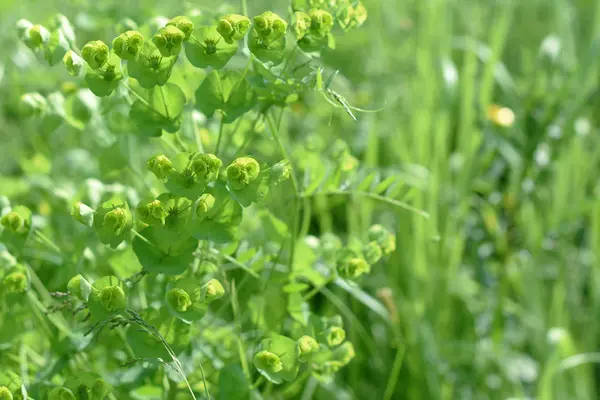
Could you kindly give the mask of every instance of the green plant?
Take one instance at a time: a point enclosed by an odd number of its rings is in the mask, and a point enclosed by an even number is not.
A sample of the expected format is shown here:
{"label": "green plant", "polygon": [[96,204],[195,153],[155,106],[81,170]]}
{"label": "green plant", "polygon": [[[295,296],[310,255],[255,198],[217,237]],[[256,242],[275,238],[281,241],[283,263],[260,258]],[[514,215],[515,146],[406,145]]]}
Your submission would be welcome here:
{"label": "green plant", "polygon": [[[137,398],[131,385],[117,378],[113,372],[130,368],[137,381],[147,381],[149,388],[167,387],[169,399],[198,396],[227,398],[227,385],[239,385],[242,392],[261,391],[292,397],[311,376],[327,382],[355,356],[340,317],[320,316],[309,308],[312,291],[336,280],[357,280],[395,248],[395,236],[381,226],[374,226],[366,238],[350,237],[347,244],[324,245],[309,248],[307,200],[319,191],[339,187],[342,181],[358,178],[357,161],[343,142],[336,140],[326,160],[336,171],[323,183],[323,165],[301,154],[292,154],[282,131],[286,115],[304,96],[319,95],[354,118],[354,108],[331,86],[336,74],[331,74],[325,83],[320,51],[335,49],[334,26],[346,31],[363,23],[367,13],[359,2],[292,4],[293,22],[269,10],[253,17],[237,13],[178,16],[168,20],[152,20],[138,26],[129,20],[111,41],[93,39],[78,48],[75,30],[64,15],[56,15],[46,27],[21,20],[17,26],[21,40],[51,67],[61,61],[71,78],[68,90],[51,94],[29,93],[20,98],[26,116],[40,124],[46,136],[67,128],[78,142],[85,142],[90,131],[103,130],[111,143],[99,158],[104,182],[76,179],[77,192],[51,205],[50,217],[71,213],[69,228],[35,225],[30,209],[7,200],[3,203],[1,240],[10,255],[20,262],[1,270],[2,302],[46,311],[50,322],[38,313],[50,341],[58,345],[57,328],[66,339],[59,357],[75,364],[74,348],[94,355],[106,347],[110,371],[93,362],[81,374],[57,369],[42,372],[44,378],[26,385],[2,387],[2,397],[15,396],[26,387],[33,397],[55,399]],[[28,251],[35,243],[45,246],[66,264],[60,276],[61,290],[49,294],[29,263],[38,261]],[[370,191],[365,186],[356,193],[403,208],[411,207],[385,196],[385,183]],[[204,115],[209,129],[217,129],[216,141],[205,141],[195,116]],[[274,209],[282,205],[286,211],[279,218]],[[224,341],[217,330],[228,327]],[[44,304],[32,293],[31,284]],[[361,17],[352,14],[357,6]]]}

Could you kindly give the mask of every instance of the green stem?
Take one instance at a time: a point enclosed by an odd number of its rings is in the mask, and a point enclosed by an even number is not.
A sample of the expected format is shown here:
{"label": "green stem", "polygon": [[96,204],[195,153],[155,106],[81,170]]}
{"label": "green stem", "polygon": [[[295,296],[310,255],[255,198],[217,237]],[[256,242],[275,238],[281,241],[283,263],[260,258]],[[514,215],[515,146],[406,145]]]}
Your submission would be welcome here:
{"label": "green stem", "polygon": [[221,117],[219,130],[217,142],[215,150],[215,155],[218,156],[219,152],[220,145],[222,140],[225,122],[224,124],[224,115],[221,116]]}
{"label": "green stem", "polygon": [[132,94],[139,100],[149,108],[154,109],[148,102],[147,100],[142,97],[128,85],[122,80],[119,82]]}
{"label": "green stem", "polygon": [[58,246],[51,240],[40,231],[36,229],[34,233],[40,240],[42,242],[48,246],[59,254],[63,253],[62,252]]}
{"label": "green stem", "polygon": [[[288,263],[288,268],[291,270],[293,266],[295,254],[295,246],[297,239],[298,227],[299,217],[298,219],[299,209],[299,203],[300,199],[298,187],[298,183],[293,165],[292,165],[287,152],[279,136],[279,127],[276,127],[272,116],[266,113],[266,119],[272,136],[275,140],[282,158],[288,160],[292,166],[291,178],[293,197],[293,209],[291,229],[290,250],[290,255]],[[279,124],[281,124],[282,116],[279,119]]]}
{"label": "green stem", "polygon": [[374,193],[361,191],[328,190],[328,191],[311,194],[300,193],[300,198],[309,198],[318,195],[330,196],[334,195],[357,196],[374,200],[414,213],[428,220],[430,216],[426,211],[419,209],[404,202],[391,198],[390,198]]}

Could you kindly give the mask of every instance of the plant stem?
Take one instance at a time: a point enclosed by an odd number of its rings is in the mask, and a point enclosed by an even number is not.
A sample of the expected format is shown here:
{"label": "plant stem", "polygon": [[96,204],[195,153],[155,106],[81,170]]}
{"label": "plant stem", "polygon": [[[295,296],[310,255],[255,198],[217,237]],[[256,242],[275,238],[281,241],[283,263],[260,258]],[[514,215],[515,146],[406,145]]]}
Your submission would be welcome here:
{"label": "plant stem", "polygon": [[219,152],[220,145],[222,140],[225,122],[224,124],[224,114],[222,114],[220,122],[220,124],[217,142],[215,149],[215,155],[218,156]]}
{"label": "plant stem", "polygon": [[[298,186],[298,182],[295,174],[295,170],[288,156],[288,154],[279,136],[279,127],[276,127],[272,116],[267,113],[266,118],[272,136],[275,140],[279,149],[281,156],[285,159],[289,161],[292,167],[292,171],[290,175],[291,179],[293,196],[293,210],[291,228],[290,251],[290,255],[288,263],[288,268],[291,270],[293,266],[295,253],[295,246],[297,239],[298,227],[299,217],[298,219],[299,209],[299,202],[300,200]],[[281,122],[282,114],[279,119],[279,125]]]}

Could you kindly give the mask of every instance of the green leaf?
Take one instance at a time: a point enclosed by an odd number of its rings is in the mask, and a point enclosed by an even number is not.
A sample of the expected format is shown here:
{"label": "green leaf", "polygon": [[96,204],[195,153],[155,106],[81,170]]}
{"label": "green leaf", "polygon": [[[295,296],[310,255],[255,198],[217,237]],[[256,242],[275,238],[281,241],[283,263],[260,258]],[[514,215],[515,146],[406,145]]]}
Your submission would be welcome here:
{"label": "green leaf", "polygon": [[[164,306],[160,311],[152,308],[146,310],[141,313],[141,317],[150,325],[155,327],[171,347],[173,351],[177,354],[184,350],[186,346],[190,343],[191,335],[191,326],[180,319],[171,316]],[[152,334],[142,327],[135,325],[131,325],[127,332],[127,340],[136,356],[142,358],[160,358],[164,360],[171,360],[171,356],[162,343],[159,338]]]}
{"label": "green leaf", "polygon": [[109,59],[101,68],[94,70],[87,66],[85,80],[90,90],[98,97],[104,97],[108,96],[117,88],[119,81],[123,78],[123,74],[121,66],[121,59],[112,52],[111,51]]}
{"label": "green leaf", "polygon": [[217,31],[217,26],[201,26],[192,33],[188,42],[185,43],[185,52],[190,63],[196,67],[203,68],[212,67],[215,69],[222,69],[228,62],[238,51],[238,42],[227,43]]}
{"label": "green leaf", "polygon": [[70,45],[65,36],[61,30],[56,30],[51,33],[50,39],[44,48],[44,57],[48,63],[52,66],[62,61],[64,54],[70,49]]}
{"label": "green leaf", "polygon": [[141,53],[137,59],[128,61],[128,72],[131,77],[137,79],[143,88],[150,89],[157,85],[162,86],[166,84],[170,77],[174,66],[177,60],[177,56],[171,57],[163,57],[155,45],[150,41],[145,41],[144,46]]}
{"label": "green leaf", "polygon": [[269,371],[259,369],[259,372],[270,381],[274,383],[279,384],[285,381],[290,382],[294,381],[297,375],[299,367],[299,362],[296,355],[296,341],[288,337],[276,334],[272,334],[271,336],[262,340],[260,346],[261,350],[266,350],[278,356],[283,365],[283,370],[274,373]]}
{"label": "green leaf", "polygon": [[262,170],[256,180],[255,180],[242,189],[238,190],[231,188],[230,189],[233,196],[243,207],[247,207],[254,203],[260,203],[265,199],[269,192],[270,187],[269,184],[269,180],[270,172]]}
{"label": "green leaf", "polygon": [[[127,236],[133,224],[133,220],[129,208],[128,203],[118,198],[113,198],[101,204],[94,214],[94,219],[93,226],[100,241],[104,244],[110,245],[112,248],[116,248]],[[105,222],[104,219],[106,214],[118,208],[121,208],[125,210],[125,225],[116,232],[105,226]]]}
{"label": "green leaf", "polygon": [[120,286],[127,297],[127,287],[120,279],[115,276],[106,276],[93,283],[92,290],[88,300],[88,307],[92,316],[95,321],[101,321],[113,315],[118,314],[121,310],[108,311],[102,302],[101,295],[102,289],[113,286]]}
{"label": "green leaf", "polygon": [[192,217],[187,227],[188,232],[196,238],[200,240],[211,240],[216,242],[223,243],[234,240],[236,237],[238,227],[242,219],[242,207],[235,201],[231,197],[228,191],[223,184],[218,183],[213,187],[209,188],[206,192],[213,195],[215,199],[215,204],[208,214],[202,219]]}
{"label": "green leaf", "polygon": [[134,120],[137,127],[140,132],[147,136],[160,136],[163,130],[172,133],[177,132],[181,124],[181,117],[186,101],[185,93],[177,86],[168,82],[165,86],[156,86],[151,89],[146,90],[139,88],[131,87],[140,96],[133,104],[130,111],[130,118]]}
{"label": "green leaf", "polygon": [[274,65],[280,64],[285,59],[286,39],[285,35],[274,41],[266,44],[260,37],[256,30],[252,29],[248,44],[250,50],[261,62],[270,62]]}
{"label": "green leaf", "polygon": [[152,273],[163,273],[167,275],[176,275],[184,272],[194,259],[193,253],[196,249],[198,245],[198,241],[191,237],[187,237],[183,236],[179,242],[173,243],[170,241],[164,242],[163,239],[164,228],[153,226],[144,229],[140,233],[146,240],[136,236],[133,242],[133,247],[134,251],[145,271]]}
{"label": "green leaf", "polygon": [[[187,278],[181,278],[174,282],[170,282],[167,286],[164,301],[167,305],[168,310],[170,314],[184,321],[197,321],[204,317],[208,309],[208,303],[202,300],[201,290],[202,292],[202,284],[200,280]],[[179,312],[172,307],[167,299],[167,293],[173,289],[183,289],[190,297],[191,303],[184,312]]]}
{"label": "green leaf", "polygon": [[206,115],[210,117],[214,114],[216,110],[221,110],[224,114],[225,122],[231,122],[248,111],[253,107],[254,93],[248,81],[240,72],[229,70],[224,72],[213,71],[206,77],[196,92],[196,103],[199,109]]}
{"label": "green leaf", "polygon": [[236,364],[228,364],[220,371],[219,378],[219,400],[250,400],[250,385],[240,366]]}

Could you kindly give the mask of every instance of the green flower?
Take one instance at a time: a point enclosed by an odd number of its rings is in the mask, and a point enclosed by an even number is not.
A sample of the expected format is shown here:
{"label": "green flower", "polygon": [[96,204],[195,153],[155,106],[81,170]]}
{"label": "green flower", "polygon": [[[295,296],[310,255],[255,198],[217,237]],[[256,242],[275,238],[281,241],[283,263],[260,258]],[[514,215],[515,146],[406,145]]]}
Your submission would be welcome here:
{"label": "green flower", "polygon": [[147,167],[158,179],[163,180],[167,180],[169,177],[175,170],[171,161],[165,156],[165,155],[161,154],[151,158],[147,162]]}
{"label": "green flower", "polygon": [[338,361],[344,365],[344,366],[350,363],[350,362],[356,355],[354,347],[351,342],[345,342],[336,348],[333,352],[333,356],[337,362]]}
{"label": "green flower", "polygon": [[143,35],[139,31],[131,30],[123,33],[113,40],[112,46],[114,51],[116,55],[125,60],[137,59],[139,55],[142,50],[144,43],[144,39]]}
{"label": "green flower", "polygon": [[88,299],[92,289],[92,285],[81,275],[78,274],[69,280],[67,287],[68,292],[83,301],[88,301]]}
{"label": "green flower", "polygon": [[257,160],[251,157],[240,157],[233,161],[227,168],[227,177],[229,185],[235,190],[241,190],[258,178],[260,171],[260,166]]}
{"label": "green flower", "polygon": [[176,16],[167,23],[167,26],[173,26],[175,27],[184,33],[184,41],[188,41],[194,29],[194,25],[192,21],[188,18],[184,16]]}
{"label": "green flower", "polygon": [[99,298],[100,302],[106,311],[110,312],[114,312],[118,310],[122,309],[126,307],[126,296],[122,287],[114,285],[116,286],[108,286],[102,289],[99,294]]}
{"label": "green flower", "polygon": [[94,210],[88,206],[81,202],[76,202],[73,206],[71,213],[74,219],[82,224],[87,226],[91,226],[93,221]]}
{"label": "green flower", "polygon": [[22,293],[26,291],[28,286],[28,279],[25,273],[20,271],[16,271],[6,275],[2,280],[2,284],[3,292],[8,293],[14,293],[12,294]]}
{"label": "green flower", "polygon": [[76,398],[72,391],[66,388],[62,387],[56,387],[51,390],[48,395],[48,400],[76,400]]}
{"label": "green flower", "polygon": [[77,76],[79,75],[84,64],[84,60],[74,52],[72,50],[68,50],[63,57],[63,63],[69,75],[73,76]]}
{"label": "green flower", "polygon": [[25,227],[25,221],[23,217],[16,212],[12,211],[3,216],[0,220],[1,225],[6,229],[14,233],[22,231]]}
{"label": "green flower", "polygon": [[350,257],[342,260],[338,262],[337,270],[340,275],[345,278],[351,278],[349,279],[357,278],[366,273],[370,273],[370,265],[365,259],[357,257]]}
{"label": "green flower", "polygon": [[205,183],[209,183],[215,181],[219,175],[219,171],[222,165],[222,161],[218,157],[213,154],[198,154],[193,157],[191,165],[191,169],[195,174],[197,179],[201,180]]}
{"label": "green flower", "polygon": [[128,225],[128,221],[131,217],[130,212],[124,208],[118,207],[105,214],[103,221],[103,226],[107,229],[111,231],[116,235],[122,234]]}
{"label": "green flower", "polygon": [[310,356],[314,353],[319,350],[319,344],[313,337],[305,335],[298,339],[296,346],[296,351],[299,362],[305,362],[309,360]]}
{"label": "green flower", "polygon": [[334,24],[334,20],[332,15],[326,11],[322,10],[314,9],[308,12],[311,19],[310,30],[313,35],[317,37],[323,37],[330,33],[332,29]]}
{"label": "green flower", "polygon": [[169,290],[166,295],[166,299],[170,306],[175,310],[180,313],[185,313],[192,304],[192,301],[189,294],[184,290],[180,288],[174,288]]}
{"label": "green flower", "polygon": [[136,208],[137,213],[140,218],[140,220],[149,225],[153,225],[160,224],[164,225],[166,218],[168,214],[162,202],[157,199],[152,200],[141,201]]}
{"label": "green flower", "polygon": [[334,347],[339,345],[343,343],[346,337],[346,333],[344,329],[336,326],[332,326],[325,331],[323,336],[325,337],[326,342],[329,347]]}
{"label": "green flower", "polygon": [[382,225],[377,224],[370,227],[368,231],[368,237],[370,241],[374,241],[380,246],[382,251],[384,255],[388,255],[395,251],[396,247],[396,237]]}
{"label": "green flower", "polygon": [[34,50],[46,44],[50,40],[51,34],[46,28],[41,25],[33,25],[26,31],[25,38],[25,43],[30,49]]}
{"label": "green flower", "polygon": [[302,39],[308,32],[311,26],[311,17],[307,13],[300,11],[294,13],[293,24],[293,29],[297,40]]}
{"label": "green flower", "polygon": [[225,291],[222,285],[217,279],[212,279],[206,283],[202,288],[201,293],[201,299],[209,303],[220,298],[224,296]]}
{"label": "green flower", "polygon": [[268,351],[263,350],[255,354],[253,361],[256,368],[260,370],[264,370],[271,373],[275,373],[283,370],[283,365],[279,357],[275,354]]}
{"label": "green flower", "polygon": [[[10,390],[5,386],[0,386],[0,400],[13,400],[13,396]],[[52,400],[54,399],[50,399],[48,400]]]}
{"label": "green flower", "polygon": [[221,35],[227,43],[232,43],[243,38],[246,34],[250,26],[250,20],[246,16],[235,14],[229,14],[222,17],[219,21],[217,26],[217,30]]}
{"label": "green flower", "polygon": [[365,259],[369,264],[374,264],[378,262],[381,258],[383,254],[381,248],[377,242],[373,241],[363,246],[362,252]]}
{"label": "green flower", "polygon": [[258,16],[254,17],[254,28],[263,42],[268,45],[270,43],[284,37],[287,27],[287,22],[278,15],[270,11],[266,11]]}
{"label": "green flower", "polygon": [[108,393],[109,391],[109,387],[107,383],[101,378],[97,378],[93,383],[90,389],[90,400],[103,400]]}
{"label": "green flower", "polygon": [[100,68],[106,64],[109,59],[109,48],[103,41],[98,40],[89,42],[82,48],[82,57],[88,64],[92,70],[96,70]]}
{"label": "green flower", "polygon": [[184,32],[172,25],[167,25],[159,30],[153,37],[152,40],[160,52],[162,56],[166,57],[177,56],[181,51],[185,36]]}
{"label": "green flower", "polygon": [[196,215],[200,220],[205,218],[207,215],[213,208],[215,204],[215,197],[211,194],[205,193],[197,200],[196,211]]}

